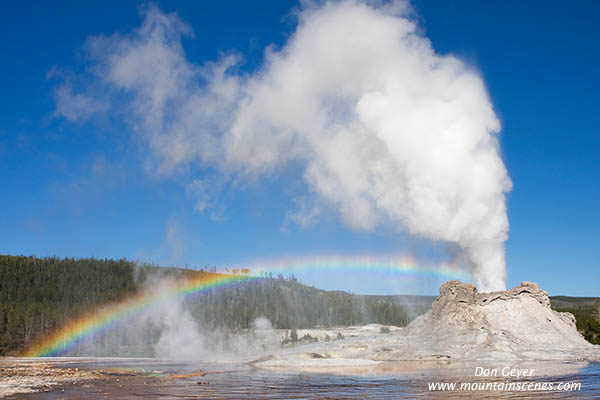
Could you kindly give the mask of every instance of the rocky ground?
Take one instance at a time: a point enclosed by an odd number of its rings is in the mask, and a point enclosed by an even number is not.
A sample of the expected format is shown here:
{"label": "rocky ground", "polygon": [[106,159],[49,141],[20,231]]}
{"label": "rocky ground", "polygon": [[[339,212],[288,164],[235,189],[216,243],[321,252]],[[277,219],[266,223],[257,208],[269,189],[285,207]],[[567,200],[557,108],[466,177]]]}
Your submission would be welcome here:
{"label": "rocky ground", "polygon": [[419,317],[404,329],[392,329],[388,332],[374,333],[353,337],[301,346],[277,354],[273,357],[256,362],[257,366],[265,368],[341,368],[345,362],[348,367],[371,366],[383,361],[410,361],[509,362],[546,361],[568,362],[583,361],[600,361],[600,346],[590,345],[576,330],[574,317],[570,314],[552,311],[547,293],[531,282],[524,282],[519,286],[509,290],[489,293],[479,293],[474,286],[457,281],[451,281],[440,287],[440,295],[434,302],[430,311]]}
{"label": "rocky ground", "polygon": [[74,383],[80,383],[103,378],[101,371],[86,371],[75,368],[63,368],[57,367],[51,363],[21,359],[3,358],[0,362],[0,398],[11,395],[31,393],[56,389],[57,386]]}

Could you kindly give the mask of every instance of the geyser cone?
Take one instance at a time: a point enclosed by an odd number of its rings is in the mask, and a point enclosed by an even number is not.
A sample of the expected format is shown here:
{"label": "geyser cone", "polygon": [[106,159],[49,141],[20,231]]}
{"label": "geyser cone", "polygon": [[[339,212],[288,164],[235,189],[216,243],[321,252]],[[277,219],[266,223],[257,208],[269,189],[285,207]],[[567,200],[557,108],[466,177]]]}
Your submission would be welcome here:
{"label": "geyser cone", "polygon": [[470,360],[519,360],[596,359],[600,358],[598,347],[587,342],[576,329],[574,316],[569,313],[563,313],[552,310],[547,292],[540,289],[535,282],[523,282],[513,289],[480,294],[474,286],[457,281],[450,281],[441,286],[439,297],[433,302],[431,310],[411,323],[402,334],[413,338],[414,350],[411,358],[440,358]]}
{"label": "geyser cone", "polygon": [[[433,302],[431,310],[416,319],[404,329],[400,329],[368,338],[359,337],[298,347],[295,351],[277,355],[270,360],[254,364],[264,368],[311,368],[316,366],[334,368],[358,366],[388,370],[386,366],[410,365],[414,368],[415,364],[392,363],[386,364],[360,364],[365,361],[419,361],[418,368],[427,368],[440,364],[421,363],[421,361],[443,361],[446,366],[448,361],[467,362],[454,366],[467,365],[471,362],[509,365],[542,361],[559,361],[561,366],[560,373],[564,373],[565,361],[600,361],[600,346],[590,344],[577,332],[573,315],[569,313],[559,313],[551,309],[548,294],[532,282],[523,282],[513,289],[486,293],[479,293],[475,286],[457,281],[450,281],[441,286],[439,297]],[[552,370],[554,363],[536,363],[532,368]],[[314,354],[324,357],[314,361]]]}

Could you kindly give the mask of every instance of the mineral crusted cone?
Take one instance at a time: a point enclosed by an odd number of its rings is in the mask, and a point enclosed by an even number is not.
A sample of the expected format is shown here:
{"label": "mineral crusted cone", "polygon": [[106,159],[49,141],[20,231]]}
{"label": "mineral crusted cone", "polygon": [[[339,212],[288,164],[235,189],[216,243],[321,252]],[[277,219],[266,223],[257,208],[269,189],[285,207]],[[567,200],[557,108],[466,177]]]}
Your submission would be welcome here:
{"label": "mineral crusted cone", "polygon": [[[550,374],[565,374],[565,366],[578,364],[573,361],[600,361],[600,346],[589,344],[577,330],[573,314],[552,311],[548,294],[532,282],[522,282],[521,285],[509,290],[486,293],[479,293],[473,285],[451,280],[440,287],[440,296],[433,302],[431,310],[416,319],[405,328],[363,337],[348,337],[343,340],[315,343],[286,351],[260,363],[262,367],[283,368],[339,368],[343,365],[365,368],[371,366],[358,361],[408,361],[412,363],[374,363],[385,369],[405,365],[415,368],[430,368],[434,365],[456,366],[488,363],[492,365],[531,365],[538,370],[546,369]],[[547,363],[538,361],[556,361]]]}
{"label": "mineral crusted cone", "polygon": [[457,281],[450,281],[441,286],[439,296],[433,303],[430,311],[415,320],[399,335],[397,344],[385,355],[381,354],[377,359],[410,359],[511,360],[594,360],[600,358],[600,347],[592,345],[586,341],[576,329],[574,316],[569,313],[563,313],[552,310],[547,292],[540,289],[535,282],[522,282],[521,285],[509,290],[485,293],[479,293],[475,286]]}

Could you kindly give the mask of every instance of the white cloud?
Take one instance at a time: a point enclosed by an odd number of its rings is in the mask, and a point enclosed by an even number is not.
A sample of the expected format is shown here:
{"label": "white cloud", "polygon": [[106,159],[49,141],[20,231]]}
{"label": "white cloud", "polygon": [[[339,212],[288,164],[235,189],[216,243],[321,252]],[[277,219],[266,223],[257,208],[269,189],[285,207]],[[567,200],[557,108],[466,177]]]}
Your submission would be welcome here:
{"label": "white cloud", "polygon": [[92,96],[81,93],[74,93],[70,83],[64,83],[60,86],[56,88],[55,95],[56,109],[54,113],[55,116],[61,116],[73,122],[80,122],[88,119],[93,115],[100,112],[104,112],[108,110],[108,106]]}
{"label": "white cloud", "polygon": [[[512,185],[500,156],[496,134],[501,130],[480,75],[455,57],[437,55],[428,39],[419,34],[414,20],[406,16],[408,3],[364,3],[356,0],[305,6],[298,14],[298,28],[281,49],[267,48],[262,68],[248,75],[235,70],[240,58],[229,54],[220,61],[199,66],[188,61],[181,44],[181,36],[191,34],[190,27],[173,14],[164,14],[154,7],[145,9],[143,26],[129,34],[90,38],[87,48],[94,65],[90,68],[91,84],[107,88],[99,91],[128,111],[127,120],[149,146],[157,160],[158,172],[166,173],[185,166],[214,168],[229,179],[255,179],[291,165],[301,165],[309,194],[336,208],[345,224],[356,229],[370,229],[383,221],[391,221],[414,235],[457,244],[474,267],[474,278],[483,290],[503,289],[505,276],[504,244],[508,233],[505,197]],[[59,111],[70,119],[85,118],[93,111],[76,106]],[[313,220],[317,214],[309,206],[307,218],[293,217],[300,222]],[[196,206],[203,209],[209,201],[200,199]]]}
{"label": "white cloud", "polygon": [[223,181],[222,177],[213,175],[206,175],[201,179],[194,179],[191,183],[187,184],[186,189],[187,194],[194,199],[196,211],[203,214],[208,214],[213,221],[220,222],[224,221],[226,219],[225,212],[225,204],[222,200],[223,190]]}

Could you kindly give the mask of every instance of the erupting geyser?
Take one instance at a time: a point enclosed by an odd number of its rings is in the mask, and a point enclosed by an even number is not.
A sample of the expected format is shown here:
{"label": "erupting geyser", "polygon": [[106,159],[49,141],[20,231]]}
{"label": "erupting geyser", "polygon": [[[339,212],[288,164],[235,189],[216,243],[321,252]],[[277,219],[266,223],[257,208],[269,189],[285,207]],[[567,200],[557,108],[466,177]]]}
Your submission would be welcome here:
{"label": "erupting geyser", "polygon": [[290,218],[301,225],[309,224],[328,210],[335,210],[346,224],[355,229],[369,229],[386,222],[420,237],[447,242],[459,248],[480,290],[503,290],[505,278],[504,244],[508,230],[505,197],[512,185],[500,155],[497,135],[501,128],[479,73],[454,56],[437,54],[418,28],[407,1],[371,2],[354,0],[319,3],[305,2],[297,15],[297,28],[282,47],[268,46],[261,66],[251,72],[241,72],[241,56],[229,54],[219,61],[199,66],[188,61],[181,43],[182,36],[191,34],[192,28],[173,14],[164,14],[154,6],[144,7],[142,25],[131,33],[89,38],[85,51],[90,60],[88,72],[77,79],[67,79],[56,89],[56,113],[74,121],[88,118],[95,113],[115,111],[115,116],[125,118],[152,151],[159,172],[163,174],[187,166],[207,168],[217,173],[208,182],[205,175],[188,183],[188,192],[197,197],[197,210],[210,208],[224,180],[235,182],[250,181],[290,166],[300,173],[306,190],[294,199],[299,208]]}

